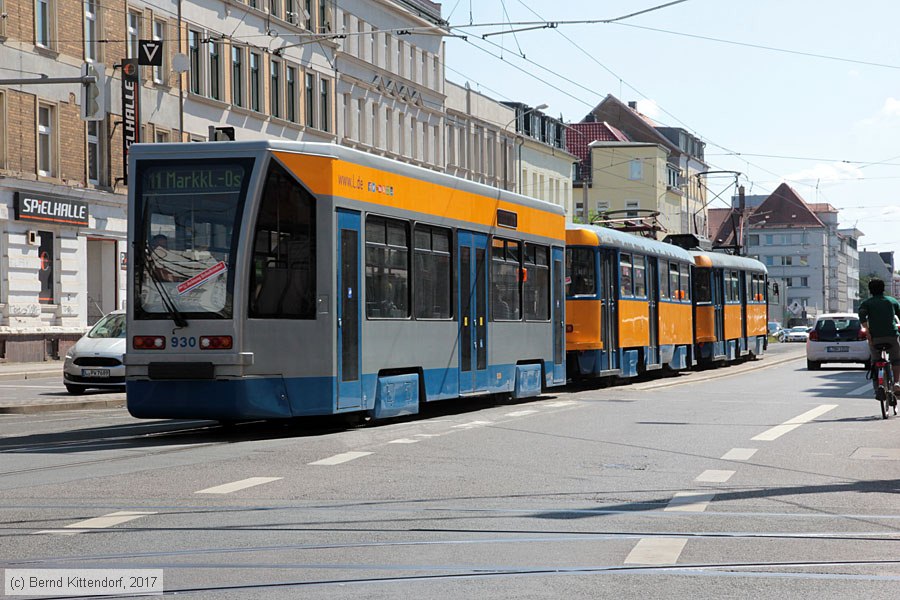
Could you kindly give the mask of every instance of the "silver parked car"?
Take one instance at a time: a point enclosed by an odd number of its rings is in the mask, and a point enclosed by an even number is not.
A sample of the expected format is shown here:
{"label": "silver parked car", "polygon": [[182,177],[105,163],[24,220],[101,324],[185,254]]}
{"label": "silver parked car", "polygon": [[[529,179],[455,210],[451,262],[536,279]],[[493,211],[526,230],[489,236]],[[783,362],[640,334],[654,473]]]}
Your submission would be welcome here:
{"label": "silver parked car", "polygon": [[808,339],[809,327],[805,326],[796,326],[789,329],[785,330],[784,334],[783,341],[788,342],[806,342]]}
{"label": "silver parked car", "polygon": [[123,358],[126,347],[126,317],[125,310],[111,312],[99,320],[66,354],[63,371],[65,386],[68,392],[75,395],[84,393],[87,388],[125,388],[125,369]]}

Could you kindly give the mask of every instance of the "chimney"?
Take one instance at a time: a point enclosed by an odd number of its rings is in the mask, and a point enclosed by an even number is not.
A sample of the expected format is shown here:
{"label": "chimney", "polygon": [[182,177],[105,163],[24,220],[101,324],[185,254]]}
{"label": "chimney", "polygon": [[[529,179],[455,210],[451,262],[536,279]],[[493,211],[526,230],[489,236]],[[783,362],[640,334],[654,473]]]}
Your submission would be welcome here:
{"label": "chimney", "polygon": [[631,109],[636,111],[637,109],[637,101],[628,101],[628,107]]}

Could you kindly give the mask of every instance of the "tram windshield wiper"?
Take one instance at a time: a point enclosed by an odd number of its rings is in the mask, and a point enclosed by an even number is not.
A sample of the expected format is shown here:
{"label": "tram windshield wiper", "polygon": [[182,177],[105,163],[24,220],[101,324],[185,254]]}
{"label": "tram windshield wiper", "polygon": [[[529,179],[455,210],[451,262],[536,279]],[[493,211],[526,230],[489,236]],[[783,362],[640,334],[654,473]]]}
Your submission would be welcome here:
{"label": "tram windshield wiper", "polygon": [[183,315],[178,309],[162,282],[157,273],[157,267],[152,252],[148,246],[144,245],[144,255],[145,259],[141,266],[141,270],[149,276],[161,298],[163,303],[171,318],[178,327],[188,327],[188,322]]}

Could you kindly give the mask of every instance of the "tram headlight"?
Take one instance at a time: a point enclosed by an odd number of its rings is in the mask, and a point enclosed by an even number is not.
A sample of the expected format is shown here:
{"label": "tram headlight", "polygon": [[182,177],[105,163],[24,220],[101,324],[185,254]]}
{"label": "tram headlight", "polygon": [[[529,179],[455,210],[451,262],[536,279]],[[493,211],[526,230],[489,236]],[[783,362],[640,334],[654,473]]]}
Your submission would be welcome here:
{"label": "tram headlight", "polygon": [[233,340],[232,336],[201,336],[199,340],[200,349],[205,350],[224,350],[233,348]]}
{"label": "tram headlight", "polygon": [[132,345],[134,349],[141,350],[160,350],[165,349],[166,344],[165,337],[159,336],[134,336],[132,339]]}

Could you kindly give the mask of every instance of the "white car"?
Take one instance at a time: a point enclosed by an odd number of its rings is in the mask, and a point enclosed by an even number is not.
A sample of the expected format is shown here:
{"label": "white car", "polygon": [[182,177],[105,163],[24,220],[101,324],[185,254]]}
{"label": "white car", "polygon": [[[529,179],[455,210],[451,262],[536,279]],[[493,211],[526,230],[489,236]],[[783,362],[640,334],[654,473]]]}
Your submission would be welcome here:
{"label": "white car", "polygon": [[782,341],[787,342],[806,342],[809,334],[809,328],[805,326],[797,326],[784,330]]}
{"label": "white car", "polygon": [[808,370],[818,370],[823,363],[857,363],[868,364],[870,360],[870,354],[869,345],[857,315],[852,313],[833,313],[819,316],[809,336],[806,349]]}
{"label": "white car", "polygon": [[87,388],[124,389],[125,383],[125,369],[123,358],[126,347],[126,314],[123,310],[110,313],[102,318],[66,353],[63,371],[65,387],[69,393],[75,395],[82,394]]}

